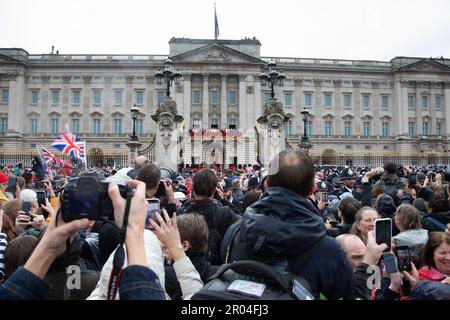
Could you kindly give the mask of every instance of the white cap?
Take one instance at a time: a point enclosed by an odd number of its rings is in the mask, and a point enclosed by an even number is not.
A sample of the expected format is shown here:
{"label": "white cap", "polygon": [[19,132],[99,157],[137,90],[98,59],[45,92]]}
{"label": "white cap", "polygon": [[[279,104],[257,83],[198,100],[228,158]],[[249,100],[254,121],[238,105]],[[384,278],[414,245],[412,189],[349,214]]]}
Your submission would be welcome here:
{"label": "white cap", "polygon": [[20,192],[20,197],[19,195],[20,200],[27,202],[33,202],[37,201],[37,193],[34,191],[30,189],[25,189]]}
{"label": "white cap", "polygon": [[183,201],[186,200],[186,195],[182,192],[174,192],[174,196],[175,200]]}

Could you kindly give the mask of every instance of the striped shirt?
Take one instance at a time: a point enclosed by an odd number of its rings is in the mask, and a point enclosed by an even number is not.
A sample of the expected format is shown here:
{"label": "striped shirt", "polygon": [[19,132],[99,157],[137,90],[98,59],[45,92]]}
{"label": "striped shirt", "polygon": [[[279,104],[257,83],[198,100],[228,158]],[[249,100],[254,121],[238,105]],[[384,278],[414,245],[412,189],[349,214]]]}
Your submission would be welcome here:
{"label": "striped shirt", "polygon": [[7,240],[6,234],[2,233],[0,233],[0,280],[4,277],[5,271],[5,265],[4,256],[7,244],[8,243]]}

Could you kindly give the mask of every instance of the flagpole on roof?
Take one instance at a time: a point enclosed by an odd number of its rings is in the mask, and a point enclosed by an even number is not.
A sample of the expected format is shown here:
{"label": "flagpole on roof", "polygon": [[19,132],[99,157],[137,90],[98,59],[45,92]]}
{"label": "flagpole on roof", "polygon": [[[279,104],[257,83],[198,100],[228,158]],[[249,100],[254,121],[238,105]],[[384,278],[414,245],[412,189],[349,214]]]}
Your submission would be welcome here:
{"label": "flagpole on roof", "polygon": [[217,16],[216,9],[216,4],[214,1],[214,19],[215,35],[214,33],[215,40],[217,40],[219,36],[219,28]]}

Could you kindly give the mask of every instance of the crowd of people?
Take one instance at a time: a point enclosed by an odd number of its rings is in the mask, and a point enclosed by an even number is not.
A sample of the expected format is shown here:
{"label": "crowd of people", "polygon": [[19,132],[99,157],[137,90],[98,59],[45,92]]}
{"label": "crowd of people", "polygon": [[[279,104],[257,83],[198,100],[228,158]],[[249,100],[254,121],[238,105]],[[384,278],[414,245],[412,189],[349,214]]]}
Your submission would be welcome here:
{"label": "crowd of people", "polygon": [[[223,266],[241,261],[257,261],[282,274],[291,274],[305,279],[306,287],[314,299],[385,300],[433,300],[450,299],[450,166],[408,166],[387,162],[383,167],[317,166],[303,151],[283,151],[275,157],[266,169],[259,165],[247,166],[181,168],[176,172],[153,163],[142,156],[136,158],[132,167],[118,169],[106,166],[93,171],[68,170],[47,174],[39,157],[34,155],[29,167],[22,164],[4,166],[0,173],[0,299],[68,299],[72,300],[139,299],[195,299]],[[389,219],[391,227],[392,243],[379,243],[374,225],[380,219]],[[151,199],[157,199],[160,208],[153,213],[148,210]],[[72,285],[72,270],[79,270],[80,284]],[[396,268],[392,271],[388,264],[389,254],[396,257]],[[380,269],[378,281],[371,285],[375,268]],[[106,198],[111,201],[113,213],[108,215]],[[81,206],[90,213],[77,212]],[[397,254],[399,250],[406,250],[406,256]],[[88,181],[83,187],[80,181]]]}

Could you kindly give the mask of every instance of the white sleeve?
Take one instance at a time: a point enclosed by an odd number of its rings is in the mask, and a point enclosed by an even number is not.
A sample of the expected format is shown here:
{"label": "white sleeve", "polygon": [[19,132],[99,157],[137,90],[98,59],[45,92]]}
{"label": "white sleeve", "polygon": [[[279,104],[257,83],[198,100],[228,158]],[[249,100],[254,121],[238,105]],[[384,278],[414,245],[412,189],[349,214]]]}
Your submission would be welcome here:
{"label": "white sleeve", "polygon": [[182,291],[183,300],[190,300],[193,295],[203,288],[203,283],[198,272],[197,271],[189,258],[187,256],[173,263],[173,267],[175,271],[176,275]]}

